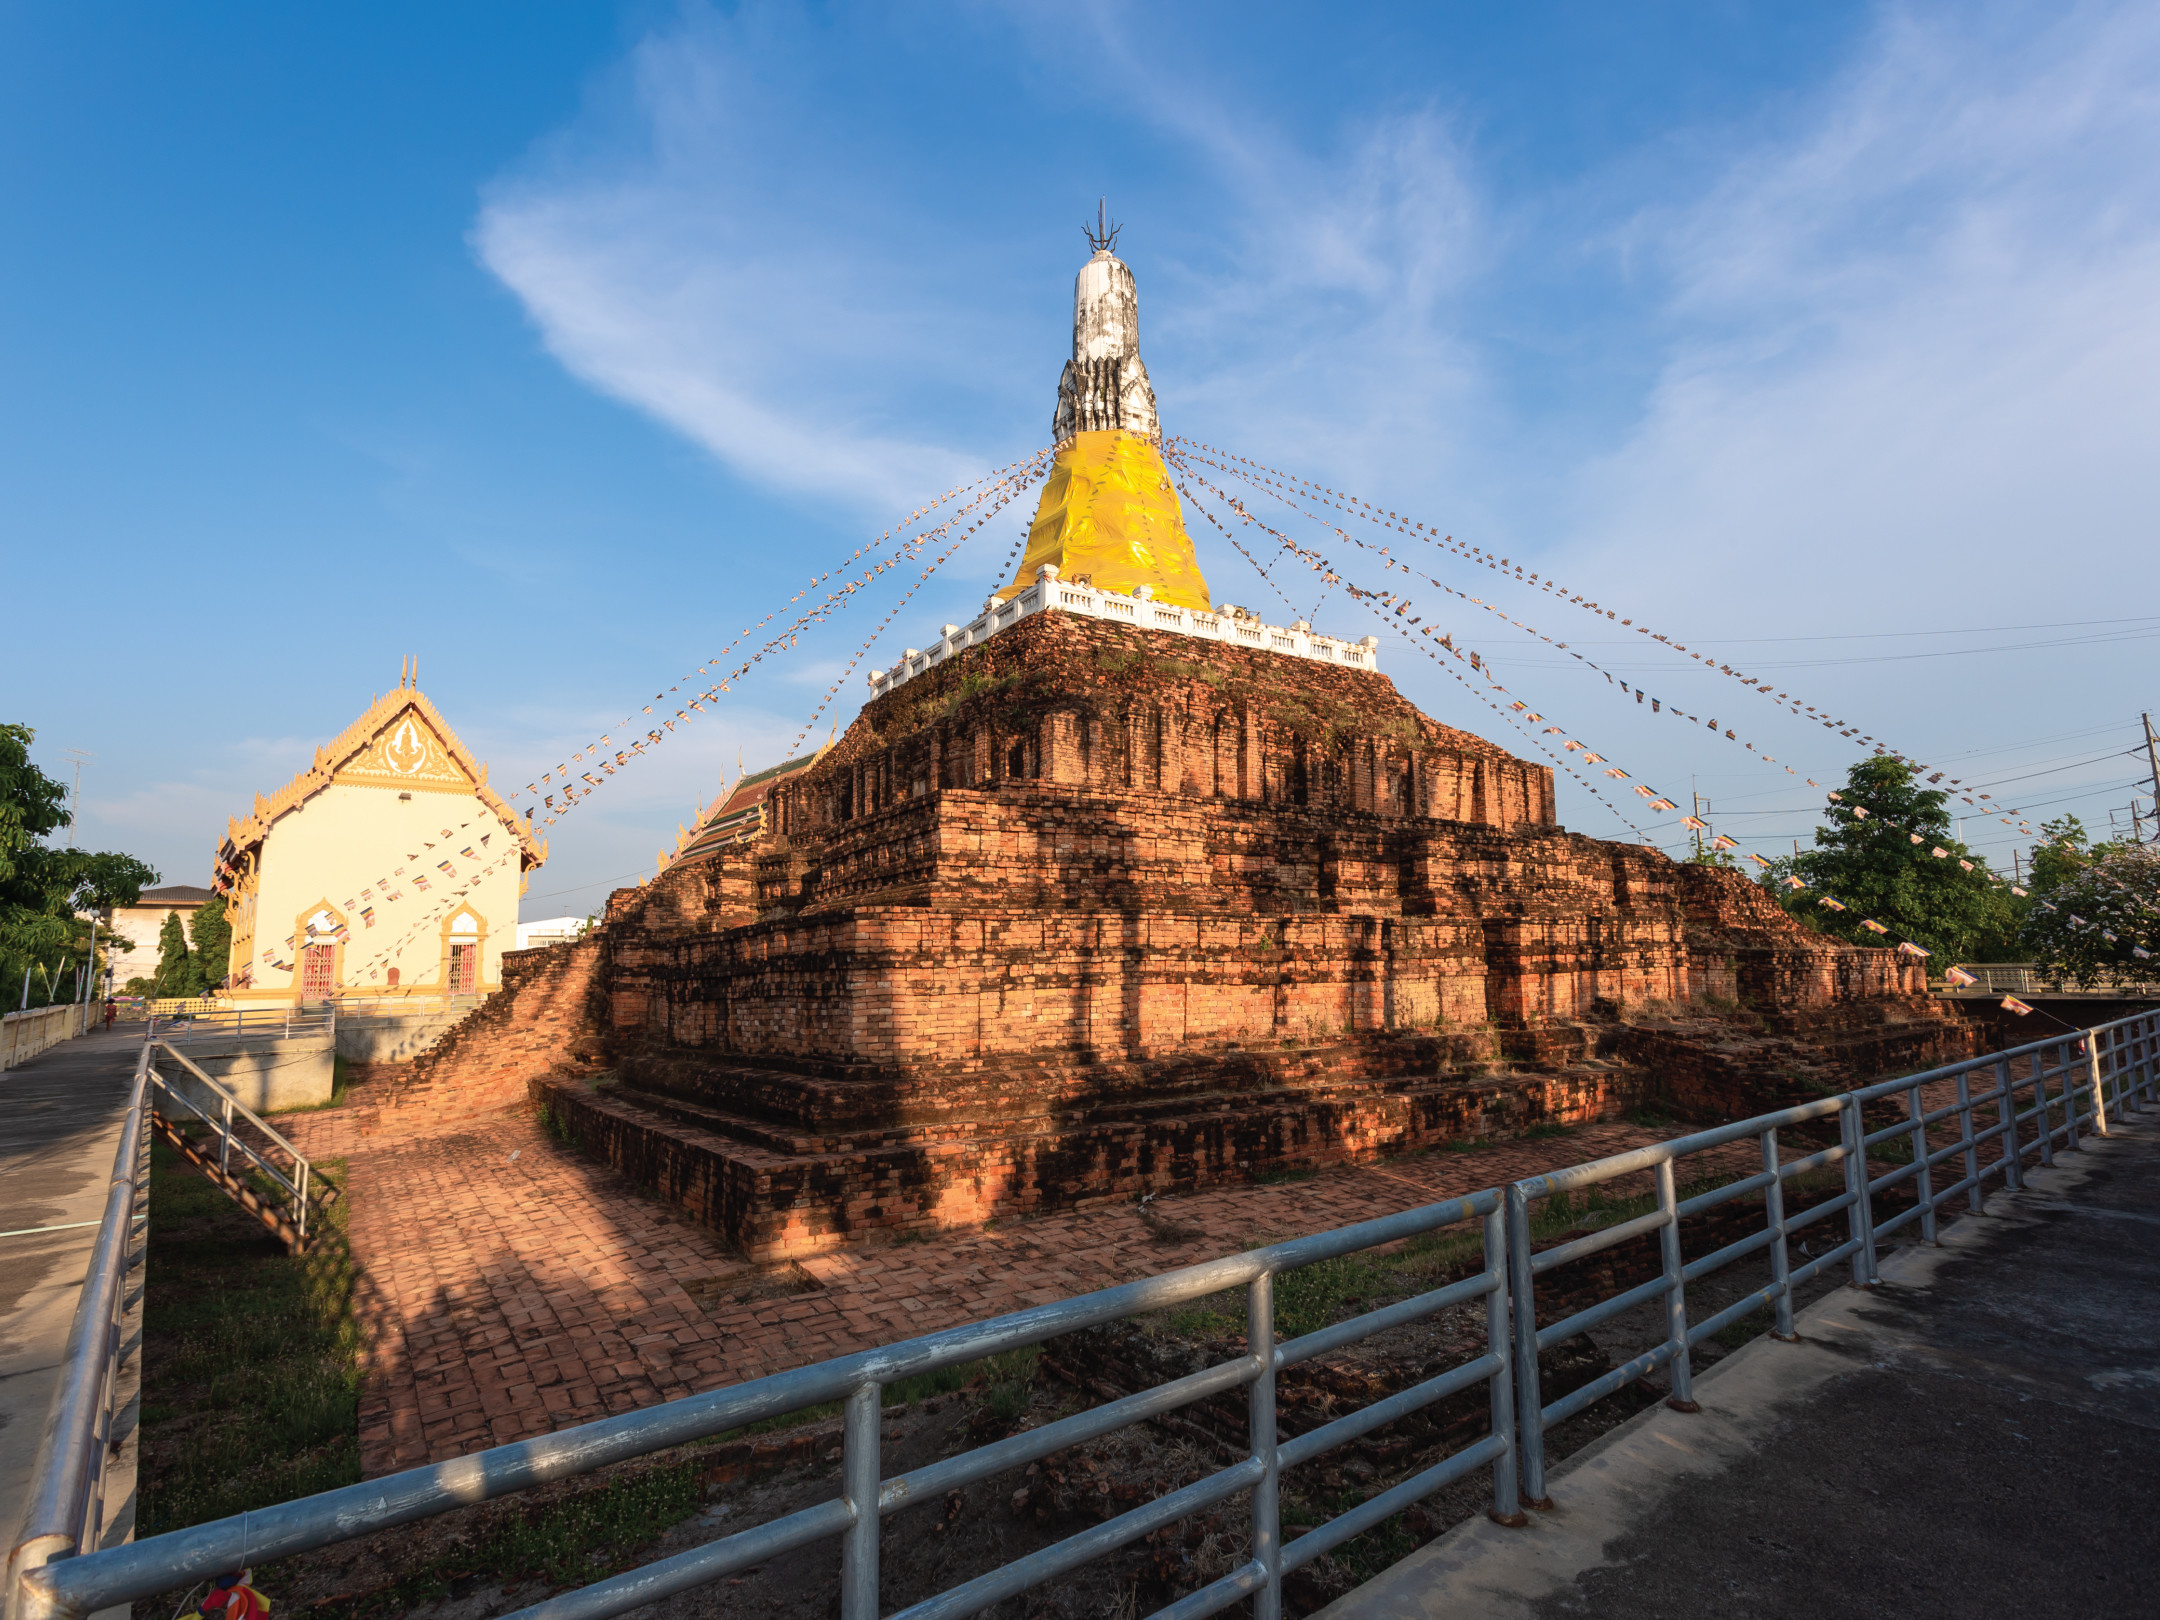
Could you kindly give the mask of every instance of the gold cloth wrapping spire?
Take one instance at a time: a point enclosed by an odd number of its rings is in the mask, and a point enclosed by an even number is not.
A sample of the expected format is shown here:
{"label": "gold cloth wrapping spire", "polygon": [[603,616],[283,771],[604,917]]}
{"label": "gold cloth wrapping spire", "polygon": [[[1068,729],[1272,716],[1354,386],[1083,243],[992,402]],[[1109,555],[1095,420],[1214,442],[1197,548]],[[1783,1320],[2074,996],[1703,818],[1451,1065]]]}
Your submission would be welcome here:
{"label": "gold cloth wrapping spire", "polygon": [[1211,597],[1182,519],[1181,506],[1158,448],[1150,437],[1124,429],[1077,433],[1058,448],[1015,580],[996,595],[1006,601],[1034,580],[1040,566],[1053,563],[1065,580],[1087,579],[1098,588],[1130,595],[1141,585],[1152,586],[1155,599],[1185,608],[1211,610]]}

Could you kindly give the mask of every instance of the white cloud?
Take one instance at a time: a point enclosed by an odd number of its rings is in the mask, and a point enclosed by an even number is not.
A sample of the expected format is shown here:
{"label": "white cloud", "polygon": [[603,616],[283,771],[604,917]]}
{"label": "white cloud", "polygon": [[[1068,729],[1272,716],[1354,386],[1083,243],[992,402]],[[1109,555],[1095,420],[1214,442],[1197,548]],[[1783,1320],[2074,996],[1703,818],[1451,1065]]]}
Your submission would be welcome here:
{"label": "white cloud", "polygon": [[814,72],[800,40],[756,17],[724,21],[701,15],[639,44],[611,93],[627,101],[632,134],[624,137],[612,107],[598,108],[518,175],[491,188],[472,234],[483,263],[518,295],[555,357],[586,382],[659,418],[755,482],[852,506],[903,507],[980,469],[954,436],[926,431],[895,382],[967,384],[982,318],[933,275],[935,257],[914,251],[925,232],[874,179],[871,156],[817,130]]}

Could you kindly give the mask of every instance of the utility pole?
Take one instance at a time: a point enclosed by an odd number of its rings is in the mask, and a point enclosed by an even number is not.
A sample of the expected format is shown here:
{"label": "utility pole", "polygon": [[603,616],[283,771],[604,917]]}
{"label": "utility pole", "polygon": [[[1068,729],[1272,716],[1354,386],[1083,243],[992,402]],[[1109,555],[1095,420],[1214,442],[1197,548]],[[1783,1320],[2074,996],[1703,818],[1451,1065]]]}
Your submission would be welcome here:
{"label": "utility pole", "polygon": [[[2148,762],[2154,787],[2156,818],[2160,818],[2160,746],[2156,746],[2154,729],[2148,712],[2141,715],[2148,754]],[[2156,826],[2155,840],[2160,842],[2160,826]]]}
{"label": "utility pole", "polygon": [[2014,880],[2019,886],[2023,885],[2021,858],[2021,851],[2013,846]]}
{"label": "utility pole", "polygon": [[[1691,786],[1691,798],[1693,809],[1693,817],[1697,822],[1701,821],[1704,806],[1700,796]],[[1693,837],[1696,861],[1700,863],[1703,853],[1703,845],[1700,825],[1693,829]]]}

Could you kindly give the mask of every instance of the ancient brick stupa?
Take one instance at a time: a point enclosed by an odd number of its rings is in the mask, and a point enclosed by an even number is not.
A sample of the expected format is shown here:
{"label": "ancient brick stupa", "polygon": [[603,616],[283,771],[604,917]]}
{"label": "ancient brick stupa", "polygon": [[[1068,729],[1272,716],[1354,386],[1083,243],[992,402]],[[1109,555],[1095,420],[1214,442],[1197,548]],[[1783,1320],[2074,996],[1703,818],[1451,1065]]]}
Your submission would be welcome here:
{"label": "ancient brick stupa", "polygon": [[[833,747],[775,778],[741,832],[702,838],[652,883],[616,894],[598,933],[515,964],[515,986],[445,1047],[430,1088],[529,1082],[578,1137],[764,1259],[808,1252],[883,1229],[974,1223],[1001,1211],[1119,1197],[1618,1111],[1660,1082],[1652,1009],[1740,1003],[1783,1027],[1883,1024],[1868,1012],[1920,988],[1892,954],[1833,944],[1797,926],[1745,878],[1559,828],[1550,770],[1423,715],[1377,667],[1378,645],[1261,621],[1213,601],[1162,459],[1131,274],[1104,239],[1078,276],[1073,356],[1058,387],[1056,456],[1019,570],[977,616],[871,678],[872,697]],[[1904,1047],[1873,1035],[1872,1060],[1922,1054],[1941,1026],[1907,1015]]]}

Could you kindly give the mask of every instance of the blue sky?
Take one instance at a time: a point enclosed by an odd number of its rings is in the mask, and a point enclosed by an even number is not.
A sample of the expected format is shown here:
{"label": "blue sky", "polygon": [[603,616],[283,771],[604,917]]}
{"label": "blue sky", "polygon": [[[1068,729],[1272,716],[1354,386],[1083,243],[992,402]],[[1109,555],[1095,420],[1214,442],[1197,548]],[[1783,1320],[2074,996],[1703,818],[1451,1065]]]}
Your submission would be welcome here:
{"label": "blue sky", "polygon": [[[5,3],[0,24],[0,549],[10,593],[0,711],[37,726],[41,762],[86,749],[84,842],[139,851],[171,881],[201,881],[225,816],[289,777],[416,653],[425,686],[502,783],[551,766],[916,505],[1045,441],[1085,218],[1106,191],[1142,292],[1142,341],[1167,428],[1357,493],[1520,561],[1922,756],[2101,825],[2130,799],[2135,716],[2154,702],[2154,512],[2160,509],[2160,13],[2148,6],[683,6],[65,7]],[[634,875],[736,765],[776,758],[875,621],[828,625],[558,825],[524,913],[583,912]],[[1563,654],[1425,589],[1420,594],[1514,691],[1668,794],[1700,785],[1727,829],[1771,853],[1811,826],[1810,796],[1737,746],[1641,713]],[[1853,746],[1551,600],[1434,554],[1433,573],[1557,635],[1827,782]],[[903,610],[872,663],[978,603],[1023,516],[1009,511]],[[1439,670],[1393,643],[1385,665],[1427,712],[1529,751]],[[1217,598],[1273,602],[1237,557],[1195,524]],[[1627,830],[1562,779],[1562,820],[1599,837]],[[1362,636],[1372,623],[1338,595],[1319,606],[1320,628]]]}

